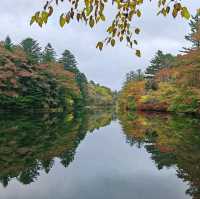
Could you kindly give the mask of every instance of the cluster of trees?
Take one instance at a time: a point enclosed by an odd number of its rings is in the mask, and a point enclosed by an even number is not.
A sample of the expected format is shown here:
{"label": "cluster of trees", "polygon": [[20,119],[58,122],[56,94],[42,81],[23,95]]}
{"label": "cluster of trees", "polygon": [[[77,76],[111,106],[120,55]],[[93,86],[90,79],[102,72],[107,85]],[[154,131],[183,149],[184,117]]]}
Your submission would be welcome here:
{"label": "cluster of trees", "polygon": [[24,51],[27,57],[29,64],[38,64],[51,63],[55,63],[57,62],[63,64],[65,70],[72,72],[75,74],[75,78],[76,82],[80,89],[81,95],[81,100],[80,100],[82,104],[86,103],[87,89],[87,79],[84,73],[81,73],[79,69],[78,68],[78,64],[74,55],[67,49],[62,53],[61,57],[57,59],[56,57],[56,53],[54,49],[51,44],[52,43],[48,43],[45,47],[43,51],[40,45],[37,41],[32,38],[27,38],[25,39],[18,45],[17,46],[13,44],[11,38],[7,36],[4,42],[4,47],[8,50],[13,52],[14,48],[19,47]]}
{"label": "cluster of trees", "polygon": [[174,60],[175,60],[175,56],[171,55],[173,54],[168,53],[166,54],[164,53],[160,50],[158,50],[153,58],[150,62],[150,64],[147,68],[145,72],[145,74],[155,75],[158,71],[164,68],[169,68],[171,67]]}
{"label": "cluster of trees", "polygon": [[192,43],[191,47],[184,49],[185,54],[174,56],[170,53],[166,53],[166,54],[159,50],[155,55],[151,61],[144,74],[142,80],[140,73],[136,73],[132,71],[126,75],[126,80],[125,85],[120,93],[118,100],[119,107],[123,110],[134,110],[134,109],[146,111],[150,110],[159,111],[177,112],[188,113],[200,113],[200,106],[199,99],[200,101],[199,89],[200,81],[199,58],[199,54],[200,48],[199,44],[200,31],[199,33],[200,23],[200,15],[198,14],[192,17],[189,24],[191,28],[190,32],[185,38]]}
{"label": "cluster of trees", "polygon": [[42,48],[38,42],[32,38],[29,38],[31,37],[25,39],[18,45],[14,45],[12,42],[11,38],[8,36],[7,36],[4,42],[4,46],[7,50],[12,51],[15,49],[13,48],[20,47],[26,53],[29,64],[35,64],[44,63],[55,62],[57,61],[61,63],[65,64],[65,68],[67,69],[71,69],[72,68],[75,70],[77,70],[77,62],[74,56],[69,50],[65,50],[62,55],[58,60],[56,58],[56,54],[55,50],[52,46],[51,43],[48,43],[45,47],[43,51],[42,52]]}
{"label": "cluster of trees", "polygon": [[[68,108],[72,106],[75,111],[82,107],[86,106],[90,106],[109,105],[114,103],[114,95],[112,91],[108,88],[88,81],[84,73],[80,72],[77,61],[74,55],[67,49],[65,50],[59,58],[57,58],[56,53],[54,49],[49,42],[43,50],[37,41],[31,38],[27,38],[22,41],[19,45],[14,45],[8,35],[5,40],[1,44],[2,50],[2,54],[0,57],[4,58],[8,55],[12,57],[19,57],[18,64],[13,63],[17,69],[18,73],[12,74],[12,78],[15,79],[15,84],[22,82],[18,87],[20,87],[22,91],[30,91],[28,94],[31,100],[35,94],[40,89],[40,94],[48,101],[52,101],[53,104],[55,104],[55,99],[50,100],[50,97],[44,96],[47,92],[47,88],[54,99],[55,96],[54,91],[57,93],[57,97],[62,96],[62,103],[69,107]],[[18,92],[13,86],[11,90],[8,84],[3,79],[2,82],[8,91],[14,91],[11,97],[14,101],[19,98],[14,96],[21,96],[23,93],[23,97],[27,98],[27,92]],[[39,77],[38,74],[44,77],[42,82],[39,81],[39,78],[33,82],[30,83],[36,76]],[[55,85],[63,87],[65,91],[56,92]],[[36,99],[31,101],[45,101],[37,95]],[[4,93],[0,96],[4,99],[8,92],[1,92]],[[24,64],[27,66],[26,69],[22,67],[24,59],[26,60]],[[12,83],[11,77],[8,77],[8,82]],[[52,82],[52,87],[49,86],[50,79]],[[11,58],[5,63],[10,63],[9,60],[14,60]],[[43,92],[40,88],[44,85]],[[38,75],[32,75],[35,71]],[[22,77],[18,78],[19,73]],[[32,102],[27,105],[31,106]],[[7,104],[7,100],[2,100],[5,101]],[[18,55],[20,51],[22,53]],[[51,77],[48,75],[51,74]],[[58,82],[58,85],[55,83]],[[34,93],[33,90],[33,86],[34,88]],[[0,87],[1,90],[1,84]]]}
{"label": "cluster of trees", "polygon": [[95,81],[90,81],[88,84],[88,101],[90,105],[99,106],[97,107],[102,107],[109,106],[115,104],[116,92],[113,92],[111,89],[94,82]]}

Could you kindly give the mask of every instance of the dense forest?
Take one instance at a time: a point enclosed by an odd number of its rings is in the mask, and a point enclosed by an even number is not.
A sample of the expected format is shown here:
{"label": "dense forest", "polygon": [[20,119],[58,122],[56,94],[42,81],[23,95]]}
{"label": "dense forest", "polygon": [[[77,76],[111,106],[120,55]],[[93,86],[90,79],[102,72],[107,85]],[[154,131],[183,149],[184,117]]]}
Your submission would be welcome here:
{"label": "dense forest", "polygon": [[42,49],[37,41],[31,38],[24,39],[20,44],[16,45],[13,44],[9,36],[5,40],[0,43],[0,108],[10,110],[19,110],[24,109],[33,111],[36,110],[65,110],[68,112],[73,112],[87,106],[105,105],[109,105],[113,103],[113,96],[114,94],[110,89],[95,83],[93,81],[89,82],[84,73],[80,72],[75,56],[67,49],[62,53],[61,57],[57,58],[55,50],[49,42],[43,50]]}
{"label": "dense forest", "polygon": [[126,76],[126,80],[121,91],[119,95],[118,102],[121,111],[125,111],[130,110],[153,111],[171,112],[186,113],[200,113],[200,94],[199,90],[200,86],[200,42],[200,32],[199,25],[200,17],[198,13],[196,16],[193,16],[189,24],[191,28],[191,32],[184,38],[192,43],[192,48],[183,48],[182,54],[175,56],[169,53],[163,53],[162,51],[158,50],[154,57],[151,61],[145,72],[139,70],[135,72],[133,71],[129,72]]}

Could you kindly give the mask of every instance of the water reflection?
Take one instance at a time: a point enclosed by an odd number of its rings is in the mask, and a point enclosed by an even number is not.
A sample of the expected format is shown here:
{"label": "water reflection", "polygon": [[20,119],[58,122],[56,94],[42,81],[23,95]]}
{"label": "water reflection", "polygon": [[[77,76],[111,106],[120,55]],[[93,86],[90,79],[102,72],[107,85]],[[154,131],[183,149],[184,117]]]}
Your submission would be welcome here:
{"label": "water reflection", "polygon": [[200,120],[194,117],[157,114],[146,114],[142,113],[138,114],[129,113],[125,114],[118,114],[119,122],[116,118],[116,114],[112,110],[96,111],[84,113],[78,116],[68,115],[61,113],[50,113],[23,116],[17,115],[0,115],[0,181],[5,188],[1,188],[0,195],[1,199],[36,198],[57,198],[62,199],[67,198],[71,199],[80,198],[88,199],[97,198],[114,199],[119,198],[132,199],[130,198],[147,199],[167,199],[171,198],[176,199],[200,198]]}
{"label": "water reflection", "polygon": [[194,117],[184,116],[156,114],[151,113],[149,114],[139,113],[141,114],[126,113],[128,114],[119,114],[119,118],[125,135],[128,143],[132,146],[136,146],[139,148],[145,148],[148,153],[151,154],[151,158],[154,162],[159,170],[165,168],[175,167],[177,177],[181,179],[189,185],[189,189],[186,190],[186,194],[191,196],[194,199],[200,199],[200,120]]}
{"label": "water reflection", "polygon": [[0,115],[0,181],[4,187],[8,186],[10,181],[15,178],[23,184],[29,184],[37,180],[42,170],[48,173],[54,165],[55,158],[59,158],[61,164],[66,167],[73,161],[78,145],[84,138],[87,132],[92,132],[96,129],[108,125],[115,117],[112,112],[108,110],[107,112],[95,111],[95,113],[85,113],[75,117],[72,115],[66,115],[62,113],[50,113],[30,115]]}

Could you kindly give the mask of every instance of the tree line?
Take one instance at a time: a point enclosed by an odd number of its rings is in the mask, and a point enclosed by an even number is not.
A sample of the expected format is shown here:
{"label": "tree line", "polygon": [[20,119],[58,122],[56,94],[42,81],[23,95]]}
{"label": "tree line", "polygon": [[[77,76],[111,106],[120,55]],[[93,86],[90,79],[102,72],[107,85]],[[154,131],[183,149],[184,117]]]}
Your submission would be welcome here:
{"label": "tree line", "polygon": [[4,46],[7,50],[12,52],[15,48],[21,48],[24,52],[26,55],[29,64],[41,64],[56,63],[61,63],[64,67],[65,70],[72,72],[75,74],[75,80],[80,89],[81,95],[81,103],[85,103],[88,90],[87,92],[87,83],[88,81],[84,73],[80,72],[78,68],[78,63],[75,57],[71,51],[67,49],[65,49],[61,56],[62,57],[57,58],[56,50],[52,47],[51,43],[49,43],[45,46],[43,51],[38,41],[31,38],[29,37],[21,41],[19,45],[14,45],[14,44],[9,36],[8,35],[3,43]]}

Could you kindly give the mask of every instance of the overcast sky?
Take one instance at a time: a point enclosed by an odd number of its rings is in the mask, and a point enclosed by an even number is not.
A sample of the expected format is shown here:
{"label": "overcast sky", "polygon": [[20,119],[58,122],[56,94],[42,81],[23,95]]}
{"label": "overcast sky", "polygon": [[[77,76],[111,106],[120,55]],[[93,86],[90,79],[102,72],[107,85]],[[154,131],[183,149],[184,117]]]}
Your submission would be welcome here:
{"label": "overcast sky", "polygon": [[[156,16],[155,3],[150,3],[146,0],[146,5],[142,7],[143,13],[142,17],[136,22],[141,28],[142,32],[138,38],[142,52],[142,58],[138,58],[134,56],[134,52],[123,44],[118,44],[115,48],[107,47],[100,53],[95,47],[98,41],[104,39],[105,35],[106,23],[99,24],[94,30],[81,24],[73,23],[64,27],[63,29],[59,27],[58,20],[59,8],[57,13],[52,17],[47,25],[41,29],[37,25],[29,26],[30,17],[37,11],[41,9],[46,0],[1,0],[0,9],[0,40],[5,40],[6,35],[10,35],[13,42],[18,43],[23,39],[27,37],[32,37],[40,42],[42,47],[50,42],[56,50],[58,55],[60,55],[64,49],[69,49],[76,57],[78,61],[80,70],[86,74],[89,79],[114,89],[118,89],[121,87],[125,74],[131,70],[135,70],[140,68],[144,70],[155,53],[158,49],[175,54],[177,54],[182,47],[189,45],[184,39],[184,35],[189,31],[188,21],[178,18],[175,20],[170,17],[165,18]],[[200,0],[183,0],[183,2],[193,14],[200,6]],[[107,16],[112,16],[113,7],[109,7]]]}

